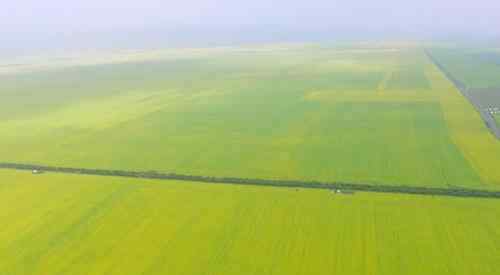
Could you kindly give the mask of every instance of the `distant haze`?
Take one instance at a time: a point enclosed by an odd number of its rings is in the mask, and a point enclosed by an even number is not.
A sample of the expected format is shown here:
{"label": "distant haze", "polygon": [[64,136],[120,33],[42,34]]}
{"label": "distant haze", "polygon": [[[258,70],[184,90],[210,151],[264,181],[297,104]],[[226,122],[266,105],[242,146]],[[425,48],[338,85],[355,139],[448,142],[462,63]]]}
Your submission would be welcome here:
{"label": "distant haze", "polygon": [[498,0],[478,0],[474,1],[456,0],[380,0],[376,1],[358,0],[310,0],[306,1],[286,0],[185,0],[177,1],[143,0],[139,1],[123,0],[95,0],[75,1],[53,0],[17,0],[3,2],[0,11],[0,31],[2,38],[0,49],[19,49],[35,47],[45,48],[70,46],[91,47],[115,47],[164,46],[195,43],[200,44],[227,44],[244,42],[299,41],[376,38],[392,37],[397,38],[431,38],[466,37],[491,39],[500,37],[500,4]]}

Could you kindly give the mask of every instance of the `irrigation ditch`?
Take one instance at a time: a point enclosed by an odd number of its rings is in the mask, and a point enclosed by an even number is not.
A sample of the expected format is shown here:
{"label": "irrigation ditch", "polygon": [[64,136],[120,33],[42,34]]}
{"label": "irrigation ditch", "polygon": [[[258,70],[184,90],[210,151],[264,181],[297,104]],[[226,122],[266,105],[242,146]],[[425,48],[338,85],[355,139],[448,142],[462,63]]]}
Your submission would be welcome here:
{"label": "irrigation ditch", "polygon": [[420,195],[462,197],[485,198],[491,198],[500,199],[500,191],[495,191],[465,188],[448,188],[426,187],[399,185],[388,185],[359,183],[337,182],[304,181],[296,180],[264,179],[237,178],[235,177],[217,177],[207,176],[187,175],[172,173],[165,173],[154,171],[136,171],[114,170],[79,168],[61,167],[30,164],[0,162],[0,169],[9,169],[26,171],[30,171],[36,174],[48,172],[59,173],[104,176],[135,178],[165,180],[173,180],[217,184],[224,184],[243,185],[294,188],[324,189],[343,192],[350,194],[355,191],[365,192],[392,193]]}

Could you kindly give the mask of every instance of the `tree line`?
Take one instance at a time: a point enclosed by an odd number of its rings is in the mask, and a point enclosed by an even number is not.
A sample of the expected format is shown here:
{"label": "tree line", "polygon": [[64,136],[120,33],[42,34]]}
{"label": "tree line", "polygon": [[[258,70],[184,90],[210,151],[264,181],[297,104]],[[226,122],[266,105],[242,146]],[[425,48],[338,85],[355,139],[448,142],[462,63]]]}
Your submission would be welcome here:
{"label": "tree line", "polygon": [[343,190],[348,192],[357,191],[370,192],[393,193],[423,195],[465,197],[490,198],[500,198],[500,191],[494,191],[456,187],[450,188],[427,187],[400,185],[386,185],[361,183],[329,182],[271,179],[260,179],[229,177],[222,177],[191,175],[178,174],[174,173],[163,173],[155,171],[134,171],[116,170],[75,168],[13,163],[0,163],[0,168],[9,169],[43,172],[49,172],[90,175],[123,177],[165,180],[174,180],[198,182],[226,184],[263,186],[277,187],[298,188],[326,189],[331,190]]}

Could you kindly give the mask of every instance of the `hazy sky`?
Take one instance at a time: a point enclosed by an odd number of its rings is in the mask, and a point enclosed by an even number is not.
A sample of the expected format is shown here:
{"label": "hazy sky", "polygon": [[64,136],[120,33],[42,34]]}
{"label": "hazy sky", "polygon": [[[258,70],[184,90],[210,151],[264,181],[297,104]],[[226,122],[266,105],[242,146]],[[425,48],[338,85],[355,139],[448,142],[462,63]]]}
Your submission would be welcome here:
{"label": "hazy sky", "polygon": [[5,37],[18,40],[24,36],[37,35],[64,35],[80,33],[141,31],[150,29],[177,30],[189,29],[194,30],[210,29],[231,30],[245,29],[262,30],[285,30],[299,33],[311,31],[324,32],[355,32],[359,34],[368,33],[426,34],[430,33],[445,34],[450,33],[500,35],[500,0],[350,0],[249,0],[245,1],[237,0],[142,0],[138,1],[122,0],[5,0],[0,11],[0,32]]}

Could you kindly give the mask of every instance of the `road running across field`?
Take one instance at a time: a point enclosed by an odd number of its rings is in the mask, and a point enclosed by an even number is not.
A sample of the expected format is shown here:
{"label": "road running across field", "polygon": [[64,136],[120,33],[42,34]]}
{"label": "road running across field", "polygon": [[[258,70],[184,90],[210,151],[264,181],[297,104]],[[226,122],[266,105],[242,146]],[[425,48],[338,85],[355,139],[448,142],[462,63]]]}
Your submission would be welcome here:
{"label": "road running across field", "polygon": [[[495,118],[492,113],[493,108],[498,108],[498,107],[490,105],[492,97],[495,96],[495,97],[499,95],[498,91],[478,91],[470,90],[464,83],[457,79],[447,71],[445,67],[440,63],[426,50],[425,52],[428,57],[444,74],[455,86],[461,93],[465,98],[467,98],[479,113],[488,128],[495,137],[500,140],[500,128]],[[496,97],[495,101],[499,99]]]}

